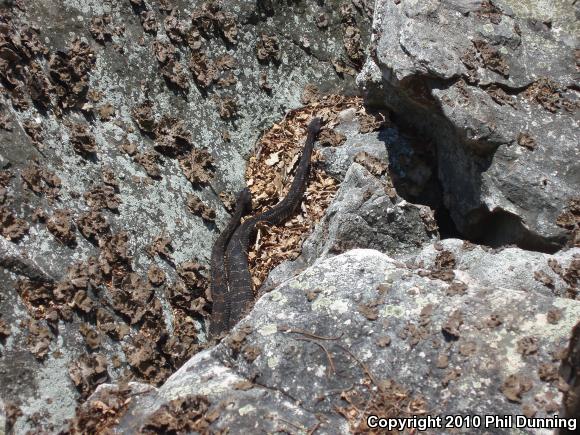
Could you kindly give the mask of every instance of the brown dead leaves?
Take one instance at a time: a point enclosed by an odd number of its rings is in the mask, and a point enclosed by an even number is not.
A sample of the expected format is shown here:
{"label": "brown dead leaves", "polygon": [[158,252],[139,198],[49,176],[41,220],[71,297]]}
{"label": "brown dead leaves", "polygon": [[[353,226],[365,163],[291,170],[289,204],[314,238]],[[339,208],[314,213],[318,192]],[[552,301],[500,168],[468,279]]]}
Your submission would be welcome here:
{"label": "brown dead leaves", "polygon": [[[250,158],[246,174],[247,183],[252,192],[255,212],[259,213],[274,206],[286,195],[305,140],[305,129],[311,118],[315,116],[322,117],[326,123],[325,127],[330,129],[336,125],[338,113],[353,106],[359,113],[363,112],[361,99],[330,95],[322,97],[318,95],[310,100],[310,105],[303,109],[291,112],[280,123],[276,124],[261,138],[256,155]],[[287,221],[283,226],[275,227],[259,226],[257,238],[254,244],[249,247],[249,260],[255,288],[259,287],[270,270],[282,262],[296,258],[300,253],[302,241],[320,219],[336,193],[338,187],[336,181],[325,173],[323,168],[316,164],[319,155],[315,152],[312,158],[313,163],[309,180],[299,214]]]}
{"label": "brown dead leaves", "polygon": [[202,200],[197,196],[193,194],[187,194],[187,206],[190,211],[195,215],[199,216],[205,221],[210,222],[214,222],[216,215],[215,210],[211,208],[204,204]]}
{"label": "brown dead leaves", "polygon": [[208,184],[213,177],[214,168],[213,163],[213,159],[210,153],[205,150],[193,149],[190,153],[180,158],[179,161],[180,166],[186,178],[193,184]]}
{"label": "brown dead leaves", "polygon": [[205,396],[195,396],[191,395],[186,397],[175,399],[163,405],[148,418],[144,423],[141,429],[141,433],[188,433],[192,432],[209,433],[209,425],[218,418],[219,414],[218,410],[210,411],[210,404],[208,400]]}
{"label": "brown dead leaves", "polygon": [[0,77],[14,108],[18,110],[26,110],[33,103],[45,109],[51,109],[59,116],[63,110],[82,108],[85,102],[88,89],[88,77],[96,59],[90,45],[76,37],[68,45],[66,49],[50,53],[47,47],[40,41],[39,28],[22,23],[18,15],[6,8],[1,11],[2,30],[0,34]]}
{"label": "brown dead leaves", "polygon": [[101,390],[97,395],[84,403],[77,409],[75,417],[70,421],[70,433],[74,434],[91,433],[107,433],[110,427],[113,427],[126,407],[130,402],[130,396],[131,390],[125,385],[121,385]]}
{"label": "brown dead leaves", "polygon": [[48,231],[52,233],[55,238],[65,245],[71,247],[76,247],[76,228],[71,218],[71,214],[70,210],[64,209],[60,209],[55,211],[54,214],[48,219],[47,226]]}
{"label": "brown dead leaves", "polygon": [[73,146],[73,149],[79,154],[83,156],[87,156],[95,154],[97,151],[97,146],[95,138],[93,134],[89,130],[87,126],[79,123],[76,123],[72,125],[70,132],[70,141]]}
{"label": "brown dead leaves", "polygon": [[61,179],[45,167],[41,167],[38,163],[33,161],[21,170],[21,177],[27,188],[28,188],[37,194],[44,194],[51,198],[57,197],[61,186]]}
{"label": "brown dead leaves", "polygon": [[374,382],[367,378],[363,381],[359,387],[340,392],[341,405],[335,408],[348,422],[352,434],[373,434],[386,433],[384,429],[370,428],[367,424],[367,418],[371,415],[380,415],[385,418],[399,416],[402,409],[406,416],[419,416],[427,414],[427,404],[424,398],[392,380],[386,379]]}
{"label": "brown dead leaves", "polygon": [[524,376],[516,374],[512,374],[505,379],[500,389],[503,394],[509,401],[514,402],[520,403],[522,400],[522,395],[529,391],[533,387],[532,383],[530,379]]}
{"label": "brown dead leaves", "polygon": [[83,397],[87,397],[96,387],[98,385],[107,381],[109,377],[107,370],[107,361],[104,355],[96,353],[98,354],[85,354],[70,364],[69,374],[73,382]]}
{"label": "brown dead leaves", "polygon": [[533,101],[540,105],[546,110],[550,112],[555,113],[563,109],[572,112],[577,109],[577,105],[569,99],[564,96],[565,91],[562,85],[549,78],[542,77],[527,87],[527,88],[523,94],[526,99]]}
{"label": "brown dead leaves", "polygon": [[567,208],[557,217],[556,224],[561,227],[566,229],[569,233],[569,244],[573,246],[580,246],[580,198],[576,197],[569,200]]}
{"label": "brown dead leaves", "polygon": [[23,237],[24,235],[28,233],[29,227],[28,223],[22,219],[18,217],[10,210],[4,206],[0,206],[0,233],[7,239],[13,241],[17,241]]}
{"label": "brown dead leaves", "polygon": [[280,45],[278,39],[275,35],[269,35],[262,33],[259,37],[256,46],[256,54],[259,61],[265,63],[271,62],[275,63],[279,62],[281,58]]}

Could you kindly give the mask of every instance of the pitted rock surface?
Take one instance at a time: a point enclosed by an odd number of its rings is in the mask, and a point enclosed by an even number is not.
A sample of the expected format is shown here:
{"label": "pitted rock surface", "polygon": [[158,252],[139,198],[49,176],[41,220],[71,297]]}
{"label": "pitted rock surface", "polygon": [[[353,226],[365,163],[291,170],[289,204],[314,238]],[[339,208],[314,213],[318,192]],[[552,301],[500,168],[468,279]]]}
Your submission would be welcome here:
{"label": "pitted rock surface", "polygon": [[412,257],[411,265],[420,269],[430,269],[437,268],[438,258],[445,256],[451,257],[454,264],[452,268],[456,270],[456,278],[460,280],[466,279],[481,286],[497,286],[549,296],[568,297],[573,298],[577,296],[580,276],[580,247],[559,252],[553,255],[534,252],[526,252],[522,256],[522,250],[514,247],[495,250],[472,244],[456,239],[447,239],[433,245],[428,245],[417,255]]}
{"label": "pitted rock surface", "polygon": [[[316,2],[276,4],[243,0],[222,2],[125,0],[114,2],[66,0],[35,2],[16,1],[0,2],[0,222],[0,317],[2,334],[0,344],[0,398],[20,412],[12,412],[10,426],[15,432],[40,431],[57,432],[66,427],[80,399],[106,380],[139,380],[159,383],[190,357],[206,339],[203,325],[210,309],[207,294],[210,247],[230,216],[220,197],[241,189],[246,161],[261,133],[291,109],[303,105],[301,98],[305,85],[317,86],[322,92],[353,92],[356,88],[354,76],[363,62],[359,56],[356,66],[350,58],[362,54],[369,41],[372,12],[366,8],[348,8],[349,38],[339,8]],[[262,57],[259,44],[263,40],[277,42],[267,44],[268,60]],[[324,14],[328,27],[322,28],[316,22]],[[148,270],[156,270],[153,280],[147,280]]]}
{"label": "pitted rock surface", "polygon": [[[451,240],[433,244],[438,229],[431,210],[448,209],[462,237],[494,246],[510,244],[548,253],[579,240],[577,110],[575,39],[579,26],[569,2],[442,0],[377,2],[369,60],[363,59],[370,39],[373,4],[366,0],[282,2],[237,0],[227,2],[126,0],[115,2],[65,0],[36,2],[0,1],[0,376],[0,432],[57,432],[68,429],[97,433],[116,420],[120,431],[203,431],[207,429],[275,430],[343,433],[352,428],[353,405],[372,397],[402,397],[393,407],[438,405],[440,412],[552,413],[561,403],[554,370],[578,312],[578,250],[547,255],[510,248],[494,250]],[[207,267],[212,243],[229,216],[223,200],[242,187],[245,162],[261,133],[291,109],[308,103],[316,88],[322,93],[368,92],[368,102],[395,113],[376,134],[371,118],[358,125],[344,112],[343,123],[327,134],[322,152],[327,170],[343,183],[335,203],[304,246],[303,256],[271,273],[269,289],[243,323],[218,346],[195,355],[206,340],[204,322],[209,313]],[[85,402],[71,422],[80,401],[97,389],[99,401]],[[353,77],[364,66],[356,87]],[[375,402],[377,410],[392,403]]]}
{"label": "pitted rock surface", "polygon": [[[195,356],[154,393],[137,396],[115,429],[133,433],[166,402],[200,394],[219,412],[211,426],[215,430],[235,427],[236,431],[288,429],[288,424],[307,430],[317,424],[322,433],[344,432],[349,424],[336,410],[345,404],[341,399],[347,391],[359,391],[369,399],[373,391],[395,383],[435,414],[521,414],[532,409],[537,417],[551,415],[558,410],[561,398],[557,385],[558,353],[566,345],[571,330],[580,315],[580,302],[490,284],[482,285],[469,279],[463,293],[448,293],[452,284],[425,275],[388,256],[372,250],[356,249],[318,263],[261,298],[247,317],[218,345]],[[554,309],[560,313],[556,320],[548,314]],[[365,381],[373,386],[371,391],[365,391]],[[521,285],[514,276],[511,287]]]}

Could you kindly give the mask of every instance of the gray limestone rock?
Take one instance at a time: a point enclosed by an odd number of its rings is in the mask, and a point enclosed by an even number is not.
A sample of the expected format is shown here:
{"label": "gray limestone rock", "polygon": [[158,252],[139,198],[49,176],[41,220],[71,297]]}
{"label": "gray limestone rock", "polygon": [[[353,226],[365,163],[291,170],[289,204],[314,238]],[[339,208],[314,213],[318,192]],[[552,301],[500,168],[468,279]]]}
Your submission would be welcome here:
{"label": "gray limestone rock", "polygon": [[[553,415],[560,404],[559,354],[580,314],[577,298],[579,250],[572,249],[551,255],[511,247],[495,250],[455,240],[435,241],[438,235],[433,212],[446,206],[461,233],[472,240],[553,253],[570,237],[555,221],[579,190],[576,47],[577,24],[568,1],[542,2],[443,0],[377,2],[375,14],[369,1],[231,1],[225,2],[128,0],[113,2],[68,0],[16,1],[0,3],[0,7],[0,429],[17,433],[74,431],[98,433],[113,425],[119,433],[222,430],[238,433],[287,432],[345,433],[366,418],[359,410],[410,409],[441,414],[482,413]],[[377,132],[362,133],[353,113],[343,112],[336,130],[347,137],[343,146],[320,149],[327,171],[342,182],[336,198],[294,262],[283,264],[272,272],[254,309],[219,345],[199,352],[207,313],[207,266],[213,241],[229,214],[218,194],[236,192],[243,183],[245,161],[262,132],[292,108],[298,107],[306,84],[314,84],[323,93],[367,93],[368,103],[392,109],[394,118]],[[187,204],[194,201],[205,217],[193,215]],[[373,40],[366,64],[363,57],[371,36],[371,16]]]}
{"label": "gray limestone rock", "polygon": [[334,200],[329,207],[323,219],[316,227],[313,233],[303,246],[303,256],[309,264],[330,254],[334,254],[355,248],[369,248],[393,255],[411,252],[418,249],[437,235],[436,227],[428,228],[424,219],[432,217],[428,208],[412,204],[398,197],[389,197],[386,184],[375,177],[359,163],[353,163],[349,169]]}
{"label": "gray limestone rock", "polygon": [[[561,394],[558,388],[558,352],[567,342],[571,329],[580,317],[580,302],[519,289],[526,283],[516,273],[508,278],[481,280],[469,270],[462,270],[463,287],[434,278],[376,251],[356,249],[318,263],[261,298],[250,313],[220,344],[193,357],[162,386],[151,393],[135,396],[115,429],[124,433],[134,433],[157,418],[170,401],[201,396],[207,400],[212,430],[229,429],[236,433],[284,430],[308,430],[316,426],[321,433],[344,433],[377,409],[386,410],[395,403],[404,410],[412,402],[414,412],[435,415],[469,414],[482,416],[486,414],[552,416],[559,408]],[[499,278],[502,269],[488,257],[496,255],[474,249],[470,254],[489,265],[488,274]],[[519,250],[522,263],[537,264],[536,255]],[[488,433],[504,433],[497,428]]]}
{"label": "gray limestone rock", "polygon": [[524,252],[516,247],[511,247],[495,250],[456,239],[446,239],[434,245],[428,245],[417,255],[409,255],[412,266],[420,268],[429,269],[437,266],[438,260],[443,253],[448,254],[455,270],[457,279],[467,282],[471,280],[481,286],[495,286],[514,289],[520,291],[537,293],[545,296],[570,297],[575,297],[578,290],[578,272],[580,268],[580,248],[574,248],[551,255],[535,252]]}
{"label": "gray limestone rock", "polygon": [[578,165],[578,97],[576,65],[574,55],[579,27],[568,1],[546,3],[499,0],[482,2],[403,0],[399,2],[380,2],[375,10],[372,53],[357,81],[366,90],[369,103],[391,108],[400,120],[436,143],[438,176],[442,186],[444,202],[460,232],[469,238],[497,246],[512,243],[524,248],[552,252],[564,245],[569,234],[555,222],[580,189],[580,169]]}
{"label": "gray limestone rock", "polygon": [[[18,404],[23,414],[15,420],[15,432],[59,431],[73,415],[77,402],[103,381],[129,375],[156,383],[178,368],[205,340],[203,325],[209,306],[205,292],[211,245],[230,215],[217,193],[235,194],[242,186],[246,161],[262,132],[289,110],[303,105],[301,98],[305,85],[312,84],[325,93],[353,93],[356,89],[353,65],[348,56],[363,53],[370,36],[370,10],[364,7],[348,9],[349,23],[355,31],[348,54],[345,50],[346,26],[337,7],[316,2],[196,1],[103,1],[50,0],[37,2],[7,1],[0,5],[2,28],[0,35],[0,214],[3,224],[0,243],[0,332],[11,332],[6,339],[0,334],[0,398]],[[187,206],[189,195],[195,193],[216,219],[212,222],[192,214]],[[322,16],[327,26],[316,24]]]}

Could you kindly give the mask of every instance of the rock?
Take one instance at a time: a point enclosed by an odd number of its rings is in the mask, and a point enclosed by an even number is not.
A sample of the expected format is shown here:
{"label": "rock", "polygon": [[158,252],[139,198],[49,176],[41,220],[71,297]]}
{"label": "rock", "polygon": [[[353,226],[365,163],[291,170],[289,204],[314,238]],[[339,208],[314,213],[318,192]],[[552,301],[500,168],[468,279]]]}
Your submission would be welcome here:
{"label": "rock", "polygon": [[[172,409],[174,401],[201,400],[206,404],[205,413],[213,432],[234,427],[239,431],[274,431],[300,427],[306,430],[315,426],[320,433],[345,433],[373,413],[390,409],[411,409],[411,414],[437,409],[437,414],[518,415],[533,408],[536,417],[552,416],[558,409],[562,399],[556,377],[546,374],[558,372],[558,353],[565,347],[571,330],[580,315],[580,302],[519,289],[526,282],[515,275],[503,282],[507,287],[490,282],[483,284],[463,270],[466,287],[464,294],[448,295],[449,283],[427,276],[378,251],[356,249],[318,263],[261,298],[246,318],[216,347],[198,353],[156,390],[134,397],[123,416],[111,427],[123,433],[135,433],[163,409]],[[548,312],[558,309],[563,315],[555,325],[548,321]],[[535,255],[519,250],[522,260],[536,265]],[[489,252],[473,250],[481,260],[491,264]],[[489,267],[489,276],[501,277],[501,267]],[[101,386],[100,394],[113,387]],[[88,402],[99,400],[98,392]]]}
{"label": "rock", "polygon": [[10,270],[19,275],[27,277],[35,281],[55,282],[57,278],[62,277],[62,270],[56,269],[48,269],[49,265],[40,258],[32,260],[27,257],[26,252],[17,245],[2,238],[0,241],[0,248],[3,254],[0,260],[0,265],[7,270]]}
{"label": "rock", "polygon": [[437,268],[437,258],[444,254],[448,254],[453,260],[453,269],[456,269],[455,278],[467,284],[472,281],[481,286],[492,286],[503,287],[525,292],[535,293],[547,296],[570,297],[574,298],[578,296],[578,272],[580,265],[580,248],[575,248],[552,255],[534,252],[527,252],[514,247],[497,250],[493,250],[456,239],[445,239],[435,245],[430,245],[424,248],[419,255],[409,255],[412,259],[413,266],[425,270]]}
{"label": "rock", "polygon": [[509,0],[477,2],[469,1],[408,1],[382,2],[377,8],[374,24],[375,42],[357,83],[365,88],[370,103],[391,108],[400,120],[434,142],[437,149],[437,168],[445,204],[460,232],[468,238],[496,246],[513,243],[525,249],[553,252],[564,245],[572,234],[556,224],[557,218],[577,195],[580,179],[579,159],[570,160],[569,156],[576,154],[578,121],[574,114],[578,107],[574,36],[578,32],[575,17],[564,4],[551,8]]}
{"label": "rock", "polygon": [[[223,2],[65,1],[23,2],[2,2],[0,42],[0,169],[0,276],[1,320],[12,327],[10,335],[0,343],[1,396],[5,399],[17,393],[22,414],[13,417],[15,433],[65,431],[67,418],[71,417],[82,394],[90,394],[105,378],[113,382],[123,378],[160,383],[205,342],[204,322],[210,308],[206,293],[208,261],[213,241],[230,216],[219,197],[237,192],[244,181],[245,162],[260,135],[290,109],[299,107],[304,86],[314,84],[324,92],[355,91],[354,75],[337,75],[332,60],[341,60],[347,67],[356,68],[348,58],[354,47],[364,48],[370,39],[370,17],[365,9],[352,10],[347,51],[340,12],[331,5],[286,3],[269,8],[261,2]],[[266,65],[255,54],[262,34],[276,36],[276,52]],[[26,276],[33,288],[46,286],[48,298],[22,299],[15,284]],[[85,343],[90,328],[100,330],[99,353],[106,357],[95,361]],[[39,359],[29,351],[27,324],[43,334],[30,345]],[[320,30],[314,19],[324,11],[329,27]],[[193,271],[178,265],[203,264],[192,281]],[[301,34],[309,40],[308,47],[297,44]],[[148,269],[156,272],[150,276],[152,290],[146,280]],[[194,218],[187,205],[204,218]],[[135,348],[142,358],[129,357]],[[95,366],[98,376],[86,372]]]}
{"label": "rock", "polygon": [[333,202],[328,209],[326,215],[316,228],[313,234],[303,246],[303,256],[309,263],[328,255],[343,252],[355,248],[368,248],[391,254],[409,252],[419,248],[437,234],[436,227],[428,229],[422,217],[423,209],[398,197],[389,197],[386,183],[378,179],[358,163],[353,163],[347,173]]}
{"label": "rock", "polygon": [[[461,232],[441,229],[440,236],[460,235],[495,246],[509,243],[551,253],[580,232],[574,140],[576,99],[573,23],[557,4],[550,12],[512,1],[408,0],[378,3],[374,24],[375,40],[366,63],[373,8],[369,0],[335,2],[175,2],[3,1],[0,13],[0,222],[0,374],[0,424],[9,432],[103,432],[115,425],[119,432],[199,432],[227,430],[345,433],[365,418],[359,411],[381,414],[388,409],[431,410],[442,404],[444,412],[552,415],[563,400],[560,391],[568,387],[565,409],[577,410],[577,331],[558,372],[559,353],[578,314],[578,251],[570,250],[551,255],[512,248],[493,251],[454,240],[435,242],[448,212]],[[305,244],[301,258],[274,271],[263,295],[247,319],[217,346],[198,353],[207,341],[204,325],[210,309],[207,265],[212,242],[229,217],[227,204],[243,183],[245,162],[263,132],[294,107],[309,106],[298,117],[319,113],[326,121],[315,161],[343,183],[333,205]],[[328,93],[357,94],[354,77],[365,64],[358,81],[381,106],[372,116],[350,108],[335,118],[321,100],[338,101],[344,96],[323,97]],[[336,181],[320,176],[315,182],[333,191]],[[272,154],[270,161],[278,166],[284,156]],[[283,131],[287,139],[299,132]]]}
{"label": "rock", "polygon": [[345,138],[344,142],[332,143],[333,146],[325,146],[323,133],[328,130],[323,130],[318,140],[323,147],[320,151],[327,172],[331,175],[343,180],[349,168],[359,153],[367,153],[380,160],[386,165],[388,165],[388,145],[383,138],[389,133],[384,130],[372,132],[361,133],[361,124],[353,109],[348,109],[339,114],[339,123],[334,129],[335,134],[340,134]]}
{"label": "rock", "polygon": [[282,263],[271,271],[261,291],[273,288],[306,267],[323,258],[355,248],[375,249],[391,255],[418,253],[422,246],[438,237],[438,227],[432,211],[428,207],[410,203],[397,195],[391,180],[389,166],[389,152],[395,142],[404,141],[396,128],[383,128],[377,131],[361,133],[361,124],[348,109],[339,115],[339,123],[334,130],[345,137],[344,143],[334,146],[320,148],[323,163],[327,172],[340,180],[341,184],[337,193],[322,219],[302,246],[302,253],[296,260]]}

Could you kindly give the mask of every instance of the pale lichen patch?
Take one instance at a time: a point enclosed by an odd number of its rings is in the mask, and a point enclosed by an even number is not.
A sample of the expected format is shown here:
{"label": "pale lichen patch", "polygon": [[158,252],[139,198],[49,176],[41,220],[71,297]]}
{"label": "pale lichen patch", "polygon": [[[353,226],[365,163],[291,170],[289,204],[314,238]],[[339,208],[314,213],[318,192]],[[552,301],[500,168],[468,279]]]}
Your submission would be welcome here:
{"label": "pale lichen patch", "polygon": [[285,296],[279,291],[275,290],[270,293],[270,298],[273,302],[277,302],[281,305],[285,305],[288,301],[288,298]]}
{"label": "pale lichen patch", "polygon": [[267,336],[275,334],[278,331],[277,326],[275,323],[269,323],[265,325],[258,329],[258,333],[263,336]]}
{"label": "pale lichen patch", "polygon": [[342,314],[346,313],[349,309],[349,301],[342,299],[337,299],[320,296],[312,303],[311,307],[313,311],[319,311],[323,310],[332,311]]}
{"label": "pale lichen patch", "polygon": [[381,313],[381,316],[386,317],[394,317],[399,318],[403,317],[404,313],[405,312],[403,308],[397,305],[388,304],[383,307],[383,308],[380,313]]}
{"label": "pale lichen patch", "polygon": [[254,413],[256,410],[257,409],[253,406],[249,404],[248,405],[241,407],[238,412],[242,416],[252,413]]}
{"label": "pale lichen patch", "polygon": [[291,288],[296,289],[303,289],[304,287],[303,283],[297,280],[293,280],[287,285]]}
{"label": "pale lichen patch", "polygon": [[273,356],[269,358],[268,358],[267,362],[270,369],[274,369],[278,366],[279,362],[279,357],[277,356]]}

